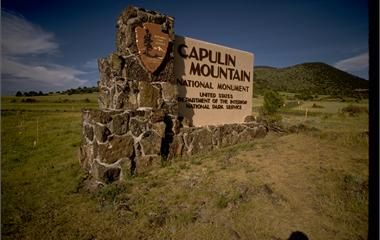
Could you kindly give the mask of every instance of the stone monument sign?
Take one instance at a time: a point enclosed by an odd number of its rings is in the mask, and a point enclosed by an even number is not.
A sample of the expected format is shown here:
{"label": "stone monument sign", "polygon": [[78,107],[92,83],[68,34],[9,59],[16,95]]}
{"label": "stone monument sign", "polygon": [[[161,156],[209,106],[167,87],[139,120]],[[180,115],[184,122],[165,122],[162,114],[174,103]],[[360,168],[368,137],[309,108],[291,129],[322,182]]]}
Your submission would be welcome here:
{"label": "stone monument sign", "polygon": [[178,91],[179,114],[191,120],[194,126],[214,125],[232,123],[242,123],[247,116],[251,115],[252,111],[253,62],[254,58],[252,53],[242,51],[186,37],[176,36],[174,47],[174,69]]}
{"label": "stone monument sign", "polygon": [[154,167],[160,167],[163,161],[221,148],[265,136],[268,130],[264,124],[255,120],[251,115],[251,106],[253,79],[253,54],[189,38],[176,37],[174,33],[174,18],[157,12],[131,6],[124,10],[118,18],[116,26],[116,50],[98,61],[100,76],[98,83],[99,91],[98,101],[99,109],[82,109],[82,139],[80,149],[80,163],[96,183],[102,184],[123,180],[125,175],[140,174]]}

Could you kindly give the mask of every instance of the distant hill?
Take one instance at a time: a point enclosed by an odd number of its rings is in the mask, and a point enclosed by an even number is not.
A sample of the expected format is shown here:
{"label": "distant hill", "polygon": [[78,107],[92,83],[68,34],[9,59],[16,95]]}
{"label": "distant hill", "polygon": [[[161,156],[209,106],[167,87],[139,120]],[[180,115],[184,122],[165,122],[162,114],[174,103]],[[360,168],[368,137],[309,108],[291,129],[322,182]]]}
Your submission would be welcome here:
{"label": "distant hill", "polygon": [[308,92],[312,94],[318,94],[339,95],[348,96],[353,95],[353,89],[368,89],[368,81],[340,70],[324,63],[305,63],[292,66],[285,68],[274,68],[266,66],[261,66],[255,67],[254,74],[255,77],[254,82],[256,91],[261,91],[265,89],[270,89],[278,91],[295,92],[295,93]]}

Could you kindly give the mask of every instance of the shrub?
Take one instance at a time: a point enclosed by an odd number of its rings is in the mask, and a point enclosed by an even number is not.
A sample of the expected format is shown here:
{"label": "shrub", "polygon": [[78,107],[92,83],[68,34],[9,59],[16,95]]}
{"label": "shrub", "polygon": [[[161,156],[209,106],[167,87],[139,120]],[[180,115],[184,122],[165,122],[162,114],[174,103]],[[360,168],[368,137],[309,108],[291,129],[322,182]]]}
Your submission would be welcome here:
{"label": "shrub", "polygon": [[355,105],[349,104],[349,105],[343,108],[342,107],[342,112],[345,113],[347,113],[352,116],[357,115],[361,113],[368,113],[368,109],[366,107],[362,107]]}
{"label": "shrub", "polygon": [[37,102],[37,100],[32,98],[25,98],[27,99],[23,98],[21,101],[21,102],[28,103],[33,103]]}
{"label": "shrub", "polygon": [[306,101],[308,100],[312,100],[313,98],[312,94],[309,92],[302,92],[301,94],[297,94],[294,96],[298,99]]}
{"label": "shrub", "polygon": [[324,107],[315,103],[313,103],[312,108],[324,108]]}
{"label": "shrub", "polygon": [[263,108],[264,114],[272,114],[277,112],[280,107],[284,104],[284,101],[282,97],[276,92],[272,90],[265,92],[264,97],[264,101]]}
{"label": "shrub", "polygon": [[217,200],[216,203],[216,205],[217,207],[222,209],[227,207],[230,201],[228,197],[224,195],[220,195]]}

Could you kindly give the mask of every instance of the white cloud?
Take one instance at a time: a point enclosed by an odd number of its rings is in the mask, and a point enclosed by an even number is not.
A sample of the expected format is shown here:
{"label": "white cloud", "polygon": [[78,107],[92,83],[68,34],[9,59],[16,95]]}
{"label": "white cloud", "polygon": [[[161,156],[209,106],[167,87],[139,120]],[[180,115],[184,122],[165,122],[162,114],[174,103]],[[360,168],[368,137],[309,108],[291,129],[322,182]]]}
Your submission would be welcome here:
{"label": "white cloud", "polygon": [[78,70],[74,68],[56,64],[48,63],[44,63],[43,59],[48,55],[59,51],[59,46],[54,39],[54,34],[46,31],[38,26],[15,14],[4,11],[2,11],[2,91],[8,93],[19,89],[28,90],[40,90],[45,91],[62,90],[82,86],[89,82],[81,77],[88,72]]}
{"label": "white cloud", "polygon": [[26,82],[30,83],[36,81],[43,84],[47,85],[53,88],[55,87],[60,88],[64,87],[69,88],[79,86],[84,84],[88,81],[77,77],[86,73],[72,68],[59,65],[47,65],[39,64],[37,65],[25,64],[5,58],[2,62],[2,73],[6,75],[12,76],[13,79],[20,79]]}
{"label": "white cloud", "polygon": [[54,40],[54,34],[49,32],[45,31],[38,26],[31,23],[21,16],[18,16],[2,10],[1,22],[2,20],[2,50],[3,54],[8,55],[13,55],[40,54],[53,53],[58,50],[58,44]]}
{"label": "white cloud", "polygon": [[335,67],[344,71],[354,72],[363,70],[368,69],[369,65],[369,57],[368,52],[361,54],[356,56],[339,61],[334,65]]}
{"label": "white cloud", "polygon": [[98,67],[98,61],[95,57],[94,59],[88,60],[88,61],[84,63],[83,67],[89,69],[97,69]]}

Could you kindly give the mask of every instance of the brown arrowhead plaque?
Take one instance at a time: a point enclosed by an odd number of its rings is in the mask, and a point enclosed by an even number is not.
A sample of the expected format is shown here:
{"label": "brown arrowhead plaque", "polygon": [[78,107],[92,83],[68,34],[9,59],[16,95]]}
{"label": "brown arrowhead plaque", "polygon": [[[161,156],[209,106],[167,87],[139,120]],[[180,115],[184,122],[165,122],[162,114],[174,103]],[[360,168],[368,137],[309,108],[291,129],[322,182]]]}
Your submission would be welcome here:
{"label": "brown arrowhead plaque", "polygon": [[144,23],[142,27],[138,27],[135,29],[136,37],[136,41],[137,47],[139,51],[140,58],[144,65],[147,70],[152,73],[157,70],[157,69],[161,64],[166,54],[169,42],[169,36],[161,31],[161,25],[152,23]]}

